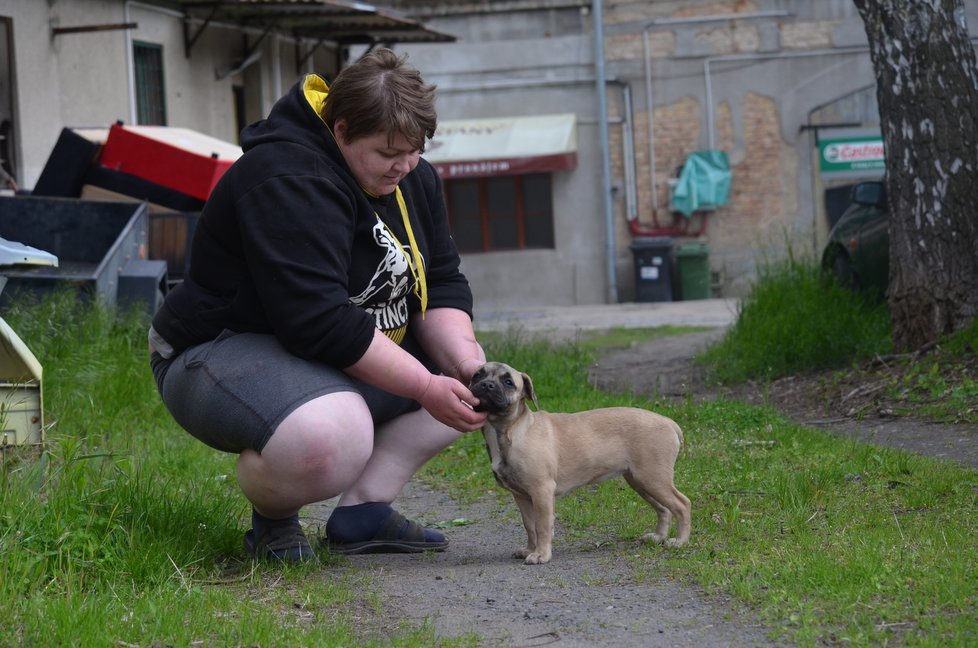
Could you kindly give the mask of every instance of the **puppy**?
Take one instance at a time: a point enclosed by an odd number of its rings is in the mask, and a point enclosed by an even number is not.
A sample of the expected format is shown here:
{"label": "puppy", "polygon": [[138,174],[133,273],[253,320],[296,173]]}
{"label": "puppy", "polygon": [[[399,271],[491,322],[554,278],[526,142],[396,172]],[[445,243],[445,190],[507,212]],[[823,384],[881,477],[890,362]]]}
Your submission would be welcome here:
{"label": "puppy", "polygon": [[[691,525],[691,501],[673,485],[674,464],[683,442],[681,428],[669,418],[638,408],[615,407],[572,413],[540,412],[530,376],[502,363],[488,362],[473,375],[469,388],[481,402],[476,409],[489,413],[483,432],[493,471],[498,483],[512,493],[519,508],[527,535],[527,547],[512,554],[527,564],[544,564],[551,560],[555,498],[585,484],[594,484],[622,475],[628,484],[646,500],[657,513],[656,531],[642,538],[673,547],[684,545],[689,538]],[[668,540],[672,516],[676,518],[677,536]],[[538,411],[530,411],[524,399],[532,401]]]}

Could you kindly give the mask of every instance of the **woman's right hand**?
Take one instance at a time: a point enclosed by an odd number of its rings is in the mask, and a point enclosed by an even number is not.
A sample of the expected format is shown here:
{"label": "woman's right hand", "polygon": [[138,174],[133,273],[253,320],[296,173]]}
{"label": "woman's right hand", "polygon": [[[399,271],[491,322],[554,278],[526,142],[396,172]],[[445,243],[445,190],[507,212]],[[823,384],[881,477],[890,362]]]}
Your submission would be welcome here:
{"label": "woman's right hand", "polygon": [[473,408],[480,402],[468,388],[456,379],[440,375],[431,375],[430,381],[419,399],[420,405],[437,420],[461,432],[468,432],[482,427],[486,419],[486,413],[475,412]]}

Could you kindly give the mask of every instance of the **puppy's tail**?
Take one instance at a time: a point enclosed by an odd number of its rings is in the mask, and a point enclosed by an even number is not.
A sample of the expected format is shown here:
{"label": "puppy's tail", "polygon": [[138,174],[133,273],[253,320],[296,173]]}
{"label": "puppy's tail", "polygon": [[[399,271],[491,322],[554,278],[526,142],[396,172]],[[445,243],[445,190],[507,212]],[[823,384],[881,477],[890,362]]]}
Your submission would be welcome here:
{"label": "puppy's tail", "polygon": [[681,427],[674,421],[670,420],[671,426],[677,437],[679,444],[679,448],[680,450],[684,449],[685,445],[684,436]]}

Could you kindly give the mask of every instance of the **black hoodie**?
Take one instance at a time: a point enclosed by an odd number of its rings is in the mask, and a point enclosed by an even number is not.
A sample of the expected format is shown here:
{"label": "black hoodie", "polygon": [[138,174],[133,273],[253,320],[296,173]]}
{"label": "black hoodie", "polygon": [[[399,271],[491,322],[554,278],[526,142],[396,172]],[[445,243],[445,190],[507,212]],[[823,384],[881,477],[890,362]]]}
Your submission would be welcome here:
{"label": "black hoodie", "polygon": [[[276,103],[267,117],[242,131],[243,155],[232,165],[216,185],[201,214],[193,239],[188,276],[169,293],[153,321],[153,328],[177,352],[217,337],[223,330],[274,334],[285,348],[299,357],[316,359],[342,369],[355,363],[367,351],[377,327],[399,342],[409,314],[421,309],[408,259],[414,257],[395,196],[373,197],[362,190],[352,175],[328,129],[313,106],[326,98],[326,84],[319,76],[307,75]],[[423,159],[400,183],[426,276],[429,308],[452,307],[472,314],[472,297],[468,283],[459,270],[459,257],[449,231],[440,180],[429,163]]]}

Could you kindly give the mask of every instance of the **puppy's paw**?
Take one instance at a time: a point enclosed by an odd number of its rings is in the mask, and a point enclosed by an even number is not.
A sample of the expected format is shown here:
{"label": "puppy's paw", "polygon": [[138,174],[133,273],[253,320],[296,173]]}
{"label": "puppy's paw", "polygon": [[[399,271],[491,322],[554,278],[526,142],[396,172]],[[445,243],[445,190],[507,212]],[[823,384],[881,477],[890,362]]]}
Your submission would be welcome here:
{"label": "puppy's paw", "polygon": [[642,541],[651,543],[656,544],[662,544],[666,541],[666,537],[661,534],[657,533],[649,533],[640,537]]}
{"label": "puppy's paw", "polygon": [[512,555],[513,558],[524,559],[532,553],[532,550],[528,549],[520,549],[513,552]]}
{"label": "puppy's paw", "polygon": [[665,541],[665,546],[669,548],[676,548],[680,547],[684,545],[686,541],[685,540],[681,540],[677,538],[672,538]]}
{"label": "puppy's paw", "polygon": [[526,556],[524,563],[528,565],[539,564],[544,564],[550,561],[551,555],[549,552],[545,554],[538,552],[533,552]]}

